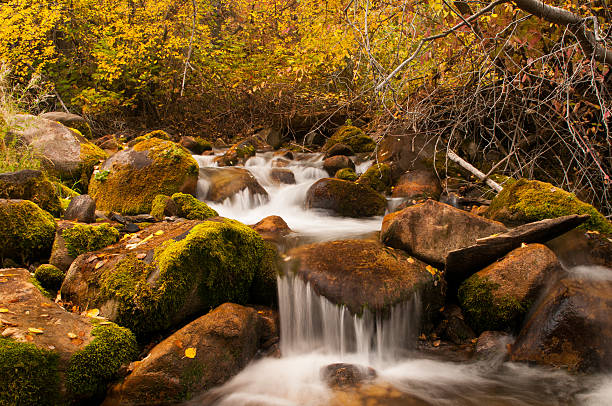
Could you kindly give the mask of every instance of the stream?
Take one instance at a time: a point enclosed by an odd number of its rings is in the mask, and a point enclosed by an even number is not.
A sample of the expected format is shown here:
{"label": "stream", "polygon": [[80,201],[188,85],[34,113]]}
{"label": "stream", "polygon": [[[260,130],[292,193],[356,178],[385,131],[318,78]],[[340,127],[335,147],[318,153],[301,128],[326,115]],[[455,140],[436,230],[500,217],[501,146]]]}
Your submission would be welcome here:
{"label": "stream", "polygon": [[[281,327],[280,346],[282,356],[278,358],[269,357],[253,361],[241,372],[227,383],[191,400],[188,405],[247,406],[338,406],[361,405],[367,406],[492,405],[496,406],[577,405],[599,406],[612,405],[612,376],[576,376],[560,371],[504,361],[505,346],[488,358],[475,361],[454,362],[418,349],[418,332],[420,300],[417,296],[393,308],[389,318],[384,320],[367,313],[360,318],[352,316],[346,309],[316,295],[309,285],[296,277],[288,276],[278,279],[279,310]],[[382,217],[360,219],[337,217],[320,210],[304,210],[303,205],[307,191],[312,184],[327,175],[322,168],[323,158],[322,154],[299,154],[285,167],[294,173],[296,184],[276,184],[269,175],[274,163],[274,153],[259,153],[244,165],[269,194],[269,199],[250,195],[246,189],[221,203],[206,202],[222,216],[253,224],[270,215],[281,216],[294,232],[296,244],[371,236],[381,228]],[[321,375],[322,368],[335,363],[346,363],[375,369],[377,376],[373,381],[348,390],[330,388]],[[574,278],[612,278],[612,270],[591,265],[566,269]],[[194,156],[201,168],[216,166],[213,156]],[[198,185],[198,198],[204,200],[209,181],[201,176]],[[357,165],[356,173],[364,172],[372,161]],[[390,199],[389,208],[398,203]]]}

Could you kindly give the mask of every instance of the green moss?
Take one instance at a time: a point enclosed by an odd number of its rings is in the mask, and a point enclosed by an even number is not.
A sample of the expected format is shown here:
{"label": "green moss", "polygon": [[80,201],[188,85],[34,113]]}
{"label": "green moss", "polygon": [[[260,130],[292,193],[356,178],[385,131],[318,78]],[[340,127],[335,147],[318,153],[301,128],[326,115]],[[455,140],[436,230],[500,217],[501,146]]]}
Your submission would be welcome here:
{"label": "green moss", "polygon": [[74,121],[76,122],[71,122],[67,127],[77,132],[84,137],[88,139],[92,139],[93,136],[91,128],[89,124],[85,121]]}
{"label": "green moss", "polygon": [[612,224],[592,206],[579,200],[575,195],[556,187],[551,184],[534,180],[521,179],[504,188],[495,198],[486,213],[487,217],[497,220],[510,225],[517,225],[549,218],[554,218],[574,214],[588,214],[590,218],[580,228],[607,233],[612,233]]}
{"label": "green moss", "polygon": [[87,191],[89,180],[93,172],[94,167],[108,158],[108,154],[102,149],[90,142],[81,143],[81,148],[80,155],[81,161],[80,171],[81,175],[80,179],[80,183],[77,184],[80,190],[83,192]]}
{"label": "green moss", "polygon": [[49,299],[54,300],[56,296],[52,293],[43,287],[40,283],[35,277],[36,276],[31,276],[30,279],[30,283],[40,291],[43,295]]}
{"label": "green moss", "polygon": [[[153,264],[148,264],[131,255],[122,260],[112,269],[107,270],[100,278],[101,295],[107,299],[116,298],[119,302],[117,322],[130,328],[140,337],[152,332],[167,329],[172,320],[183,305],[194,286],[198,286],[198,293],[204,308],[213,308],[223,303],[228,302],[243,304],[248,303],[250,288],[254,277],[260,267],[265,254],[264,243],[260,236],[250,228],[236,221],[226,219],[220,222],[207,221],[194,227],[185,238],[178,241],[169,240],[156,250]],[[155,281],[146,282],[155,273]]]}
{"label": "green moss", "polygon": [[255,155],[255,147],[252,145],[244,145],[244,146],[236,148],[236,153],[239,159],[240,158],[247,158]]}
{"label": "green moss", "polygon": [[365,173],[360,176],[356,183],[370,187],[378,192],[383,193],[390,192],[392,183],[391,172],[389,165],[380,162],[379,164],[375,164],[368,168]]}
{"label": "green moss", "polygon": [[0,338],[0,405],[34,406],[43,405],[58,405],[59,392],[58,355],[50,351],[37,348],[34,344],[17,342],[10,339]]}
{"label": "green moss", "polygon": [[53,265],[49,264],[44,264],[39,266],[36,270],[34,275],[36,279],[41,285],[45,290],[56,292],[59,290],[64,279],[65,274],[58,268]]}
{"label": "green moss", "polygon": [[475,274],[463,282],[459,289],[458,294],[459,301],[463,309],[471,327],[480,332],[491,330],[513,330],[518,327],[531,304],[529,303],[521,303],[514,297],[507,295],[497,295],[496,292],[500,285]]}
{"label": "green moss", "polygon": [[179,216],[185,218],[192,220],[205,220],[211,217],[219,216],[217,212],[209,207],[206,203],[200,201],[191,195],[182,193],[175,193],[171,197],[178,207]]}
{"label": "green moss", "polygon": [[154,217],[156,220],[160,221],[164,219],[165,215],[165,210],[169,200],[171,200],[170,196],[162,195],[157,195],[153,200],[150,215]]}
{"label": "green moss", "polygon": [[138,355],[138,348],[134,335],[126,328],[122,328],[112,323],[105,325],[98,325],[94,327],[91,333],[94,338],[85,348],[73,354],[69,361],[66,371],[66,388],[71,397],[78,399],[85,399],[103,395],[106,391],[108,385],[115,377],[121,365],[131,362]]}
{"label": "green moss", "polygon": [[76,224],[74,227],[66,229],[62,232],[62,237],[64,238],[66,247],[70,256],[74,257],[87,252],[95,251],[117,242],[119,238],[119,233],[117,229],[107,224],[95,225]]}
{"label": "green moss", "polygon": [[55,187],[53,183],[49,181],[44,173],[29,171],[31,173],[25,172],[16,172],[13,174],[2,175],[18,178],[23,174],[19,181],[4,181],[0,177],[0,198],[9,199],[24,199],[29,200],[35,203],[41,208],[49,212],[55,216],[59,216],[62,212],[61,204]]}
{"label": "green moss", "polygon": [[353,126],[347,125],[339,128],[330,139],[328,139],[324,147],[325,150],[329,150],[333,145],[340,143],[350,146],[355,153],[364,152],[373,152],[376,146],[375,142],[360,129]]}
{"label": "green moss", "polygon": [[133,150],[138,151],[146,151],[148,158],[152,160],[152,163],[140,169],[136,169],[128,165],[115,164],[104,182],[92,178],[88,193],[96,202],[96,206],[98,210],[116,211],[129,215],[133,214],[150,213],[153,199],[160,194],[169,196],[180,191],[187,185],[191,183],[195,186],[197,179],[199,168],[197,163],[186,149],[172,142],[155,138],[151,138],[134,145]]}
{"label": "green moss", "polygon": [[208,141],[200,137],[195,137],[196,144],[195,148],[193,152],[198,155],[203,153],[203,152],[212,150],[213,148],[213,144]]}
{"label": "green moss", "polygon": [[335,175],[336,178],[353,182],[357,180],[359,178],[358,177],[354,170],[350,168],[345,168],[338,170]]}
{"label": "green moss", "polygon": [[155,130],[143,135],[135,138],[128,143],[128,146],[132,147],[133,146],[143,141],[148,140],[152,138],[158,138],[156,139],[171,141],[172,137],[166,132],[162,130]]}
{"label": "green moss", "polygon": [[0,241],[0,259],[9,258],[21,263],[25,264],[35,260],[48,258],[54,240],[56,224],[52,215],[45,211],[29,200],[0,200]]}

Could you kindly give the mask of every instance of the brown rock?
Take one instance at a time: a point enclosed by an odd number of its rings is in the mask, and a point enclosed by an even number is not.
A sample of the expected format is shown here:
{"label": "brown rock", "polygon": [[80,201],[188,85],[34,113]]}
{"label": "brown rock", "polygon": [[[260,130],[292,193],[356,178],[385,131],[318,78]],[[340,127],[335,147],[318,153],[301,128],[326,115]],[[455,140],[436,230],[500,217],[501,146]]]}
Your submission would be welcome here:
{"label": "brown rock", "polygon": [[439,202],[429,200],[423,203],[415,205],[391,214],[389,219],[384,220],[381,232],[381,239],[386,245],[404,250],[410,254],[438,268],[444,268],[446,258],[449,252],[460,248],[475,245],[476,239],[507,231],[506,227],[500,223],[480,217]]}
{"label": "brown rock", "polygon": [[564,279],[558,282],[537,306],[524,326],[512,348],[511,357],[512,361],[524,361],[565,368],[571,371],[589,372],[610,370],[612,364],[612,320],[610,316],[612,309],[612,277],[604,280],[590,280]]}
{"label": "brown rock", "polygon": [[484,331],[478,338],[474,355],[478,359],[489,359],[499,357],[503,360],[507,358],[509,354],[508,353],[509,346],[512,342],[513,338],[510,334],[498,331]]}
{"label": "brown rock", "polygon": [[64,215],[64,219],[69,220],[77,221],[85,223],[91,223],[95,222],[95,201],[88,195],[80,195],[72,198]]}
{"label": "brown rock", "polygon": [[393,189],[392,197],[397,198],[401,197],[406,199],[415,200],[430,198],[437,200],[440,196],[441,192],[441,186],[438,178],[431,170],[412,170],[401,175]]}
{"label": "brown rock", "polygon": [[49,263],[55,266],[66,273],[75,258],[69,255],[68,250],[65,245],[65,241],[62,235],[64,230],[74,227],[75,222],[63,220],[58,221]]}
{"label": "brown rock", "polygon": [[325,156],[327,158],[340,155],[347,156],[351,156],[355,155],[355,154],[353,150],[350,146],[340,143],[338,143],[333,145],[330,149],[326,151]]}
{"label": "brown rock", "polygon": [[268,216],[263,219],[254,225],[251,226],[252,228],[265,238],[265,236],[285,236],[291,233],[292,231],[284,220],[279,216]]}
{"label": "brown rock", "polygon": [[41,208],[56,216],[60,215],[62,211],[56,188],[41,171],[28,169],[15,172],[0,173],[0,198],[7,199],[20,199],[29,200],[35,203]]}
{"label": "brown rock", "polygon": [[264,195],[267,199],[268,195],[265,190],[248,170],[241,168],[200,168],[200,179],[207,179],[210,183],[205,199],[214,202],[219,203],[241,191],[247,189],[251,195]]}
{"label": "brown rock", "polygon": [[275,184],[294,184],[296,183],[294,174],[290,169],[276,168],[272,168],[269,175],[272,180]]}
{"label": "brown rock", "polygon": [[330,176],[334,176],[339,169],[349,168],[355,170],[355,165],[352,160],[348,157],[343,155],[336,155],[325,159],[323,163],[323,168]]}
{"label": "brown rock", "polygon": [[377,377],[377,373],[373,368],[359,365],[340,363],[328,365],[322,368],[320,372],[321,377],[329,386],[338,388],[353,387],[366,381],[371,381]]}
{"label": "brown rock", "polygon": [[354,217],[367,217],[383,215],[386,209],[386,199],[380,194],[369,187],[336,178],[324,178],[314,183],[308,190],[305,205],[306,208],[317,208],[330,210],[341,216]]}

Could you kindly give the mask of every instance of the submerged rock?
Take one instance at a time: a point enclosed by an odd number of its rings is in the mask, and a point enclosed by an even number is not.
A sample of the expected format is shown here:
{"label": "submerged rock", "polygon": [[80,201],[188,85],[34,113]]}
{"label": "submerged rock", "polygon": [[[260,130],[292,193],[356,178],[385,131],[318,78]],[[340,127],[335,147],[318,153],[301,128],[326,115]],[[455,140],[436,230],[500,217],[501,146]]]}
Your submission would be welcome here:
{"label": "submerged rock", "polygon": [[612,310],[612,271],[606,270],[608,277],[588,279],[563,279],[556,283],[541,302],[539,302],[512,347],[511,356],[512,361],[523,361],[565,368],[570,371],[587,372],[598,372],[609,371],[612,366],[612,321],[610,317]]}
{"label": "submerged rock", "polygon": [[458,297],[461,305],[471,326],[478,332],[489,330],[517,330],[522,323],[523,319],[548,281],[561,271],[561,266],[555,254],[545,246],[540,244],[531,244],[516,249],[497,262],[478,272],[463,282],[458,291]]}
{"label": "submerged rock", "polygon": [[239,164],[244,164],[250,157],[255,156],[256,152],[256,141],[251,139],[247,139],[242,141],[231,146],[230,149],[221,156],[215,158],[215,162],[220,166],[233,166]]}
{"label": "submerged rock", "polygon": [[26,169],[21,171],[4,173],[0,173],[0,198],[7,199],[18,199],[29,200],[35,203],[41,208],[56,216],[60,215],[62,211],[60,202],[55,185],[47,179],[46,175],[42,171]]}
{"label": "submerged rock", "polygon": [[377,377],[377,373],[373,368],[359,365],[340,363],[328,365],[322,368],[320,372],[321,377],[329,386],[338,388],[349,387],[353,387],[361,383],[375,379]]}
{"label": "submerged rock", "polygon": [[352,182],[333,178],[325,178],[319,180],[312,185],[307,193],[305,205],[307,209],[311,208],[328,209],[339,215],[350,217],[362,217],[379,216],[384,214],[386,207],[386,199],[380,194],[369,187],[356,184]]}
{"label": "submerged rock", "polygon": [[288,272],[294,272],[303,280],[310,283],[315,292],[334,303],[344,305],[352,314],[360,314],[366,309],[375,312],[386,312],[394,305],[411,299],[416,293],[420,297],[426,315],[438,310],[443,304],[443,288],[438,271],[417,260],[406,255],[401,251],[386,247],[376,241],[360,240],[343,240],[306,245],[290,250],[286,259]]}
{"label": "submerged rock", "polygon": [[89,194],[96,202],[97,210],[116,211],[125,214],[150,213],[153,200],[158,194],[169,195],[179,192],[195,194],[198,175],[198,165],[187,150],[175,143],[155,137],[151,137],[137,143],[131,148],[119,152],[103,163],[99,170],[92,178],[89,189]]}
{"label": "submerged rock", "polygon": [[509,355],[509,347],[513,341],[513,336],[505,332],[495,331],[484,331],[478,338],[474,354],[475,358],[481,360],[489,360],[498,358],[502,361],[506,360]]}
{"label": "submerged rock", "polygon": [[226,303],[182,328],[154,347],[144,359],[136,363],[130,375],[110,390],[109,394],[103,406],[122,405],[164,404],[187,400],[197,394],[222,384],[238,373],[255,355],[266,337],[266,322],[255,309],[234,304]]}
{"label": "submerged rock", "polygon": [[247,190],[250,195],[259,195],[267,199],[268,195],[264,188],[258,182],[252,174],[247,170],[243,168],[200,168],[200,179],[206,179],[209,183],[208,188],[203,199],[217,203],[223,202],[225,199],[230,198],[239,192]]}

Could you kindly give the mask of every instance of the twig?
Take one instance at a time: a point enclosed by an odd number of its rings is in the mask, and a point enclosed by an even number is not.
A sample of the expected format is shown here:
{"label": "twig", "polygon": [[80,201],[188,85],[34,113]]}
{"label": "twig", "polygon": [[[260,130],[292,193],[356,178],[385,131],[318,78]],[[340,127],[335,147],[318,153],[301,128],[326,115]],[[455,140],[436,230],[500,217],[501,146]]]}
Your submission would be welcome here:
{"label": "twig", "polygon": [[180,96],[182,97],[184,95],[184,91],[186,80],[187,71],[188,67],[191,67],[190,62],[189,62],[192,54],[193,48],[193,43],[196,29],[197,19],[197,7],[196,0],[192,0],[193,12],[192,30],[190,39],[189,43],[189,47],[184,66]]}

